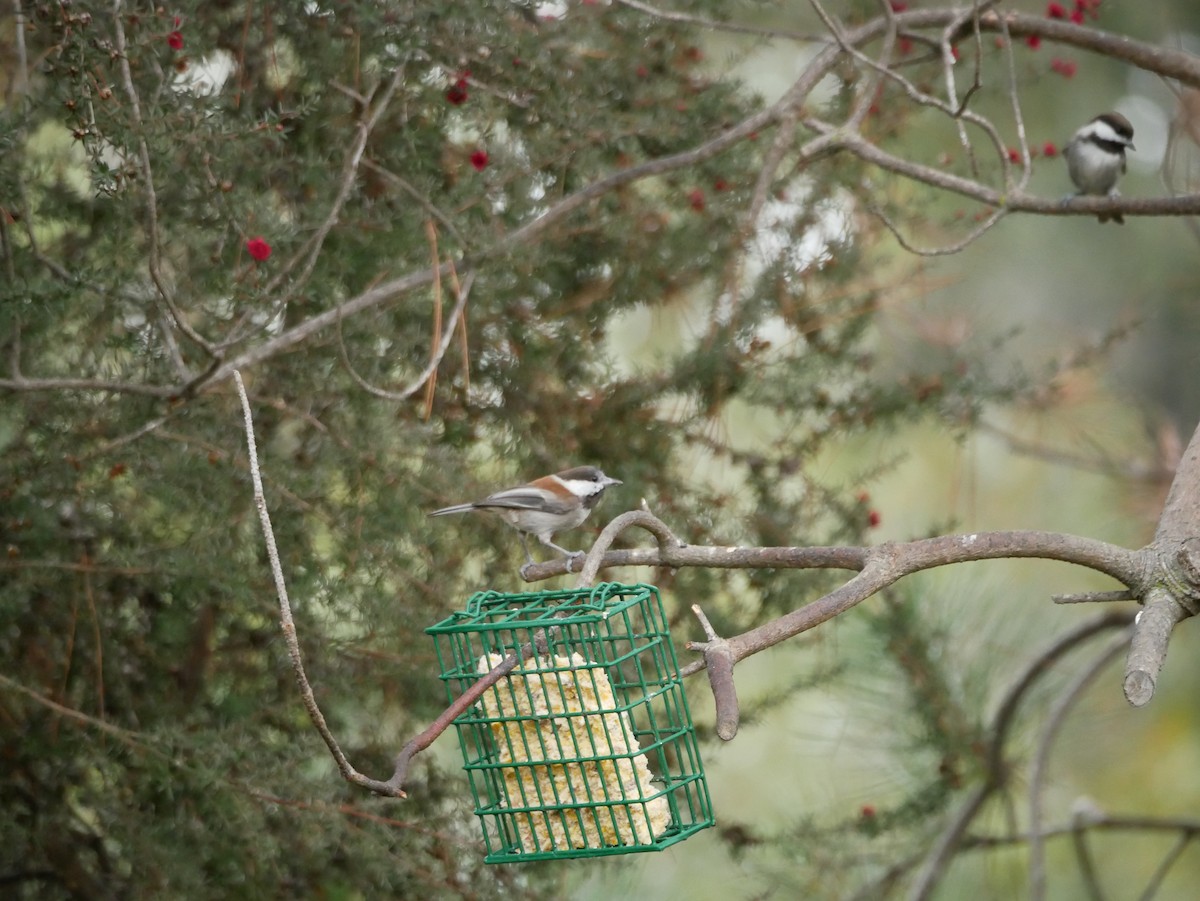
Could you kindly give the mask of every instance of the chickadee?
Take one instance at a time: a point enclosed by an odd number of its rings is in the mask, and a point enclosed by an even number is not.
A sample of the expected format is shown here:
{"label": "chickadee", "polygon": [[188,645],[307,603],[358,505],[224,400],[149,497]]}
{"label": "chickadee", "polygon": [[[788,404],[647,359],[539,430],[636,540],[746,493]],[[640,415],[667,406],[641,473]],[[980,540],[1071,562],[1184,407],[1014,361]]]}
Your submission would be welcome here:
{"label": "chickadee", "polygon": [[[1064,149],[1070,177],[1080,195],[1110,196],[1115,194],[1114,188],[1118,179],[1126,170],[1126,151],[1135,149],[1132,141],[1133,129],[1129,121],[1120,113],[1110,112],[1096,117],[1076,131]],[[1110,218],[1118,224],[1123,224],[1123,217],[1118,213],[1098,215],[1101,224]]]}
{"label": "chickadee", "polygon": [[623,484],[620,480],[610,478],[594,466],[581,466],[537,479],[524,485],[499,491],[480,501],[455,505],[433,511],[428,515],[435,516],[479,510],[495,513],[518,530],[528,565],[534,563],[526,541],[526,534],[534,535],[542,544],[559,552],[570,560],[582,556],[582,552],[566,550],[551,541],[555,533],[576,527],[583,523],[609,486]]}

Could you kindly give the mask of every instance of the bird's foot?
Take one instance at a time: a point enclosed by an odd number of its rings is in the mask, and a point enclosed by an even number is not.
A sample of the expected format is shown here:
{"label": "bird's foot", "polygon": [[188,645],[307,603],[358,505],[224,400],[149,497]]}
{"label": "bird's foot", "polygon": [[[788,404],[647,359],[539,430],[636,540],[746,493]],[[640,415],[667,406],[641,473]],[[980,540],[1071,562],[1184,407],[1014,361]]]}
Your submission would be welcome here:
{"label": "bird's foot", "polygon": [[[1124,224],[1124,220],[1121,213],[1118,212],[1114,213],[1109,213],[1101,214],[1097,217],[1100,223],[1104,223],[1109,221],[1113,221],[1117,224]],[[1115,200],[1120,198],[1120,193],[1116,188],[1112,188],[1106,195],[1108,199]]]}
{"label": "bird's foot", "polygon": [[[568,572],[582,571],[583,565],[587,555],[584,551],[573,551],[566,554],[567,568]],[[578,563],[578,569],[574,568],[576,563]]]}
{"label": "bird's foot", "polygon": [[532,561],[528,561],[520,566],[519,570],[519,574],[524,581],[529,581],[529,577],[528,575],[529,571],[534,565]]}

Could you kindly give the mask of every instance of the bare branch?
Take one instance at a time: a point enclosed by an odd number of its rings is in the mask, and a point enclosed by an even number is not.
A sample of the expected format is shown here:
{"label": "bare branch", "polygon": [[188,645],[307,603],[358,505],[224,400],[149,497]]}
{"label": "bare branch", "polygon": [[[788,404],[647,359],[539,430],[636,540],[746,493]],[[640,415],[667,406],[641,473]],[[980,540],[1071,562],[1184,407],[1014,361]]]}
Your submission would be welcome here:
{"label": "bare branch", "polygon": [[1154,575],[1156,582],[1145,597],[1146,606],[1136,625],[1126,665],[1124,688],[1127,700],[1135,706],[1142,706],[1152,700],[1157,676],[1164,662],[1171,633],[1176,624],[1200,611],[1200,426],[1198,426],[1180,460],[1160,518],[1152,547],[1156,553],[1157,571]]}
{"label": "bare branch", "polygon": [[736,735],[739,727],[740,711],[733,674],[735,662],[733,654],[727,642],[716,633],[711,623],[699,605],[692,605],[692,611],[699,621],[708,639],[704,642],[688,641],[687,649],[704,653],[705,666],[714,698],[716,711],[716,733],[723,741],[731,741]]}
{"label": "bare branch", "polygon": [[[864,565],[868,549],[851,547],[762,547],[702,546],[681,544],[677,547],[612,550],[605,552],[599,566],[604,569],[620,566],[658,566],[675,568],[689,566],[725,569],[764,568],[826,568],[856,570]],[[526,567],[521,574],[526,582],[540,581],[570,572],[570,563],[562,558]]]}
{"label": "bare branch", "polygon": [[1135,707],[1144,706],[1153,698],[1157,677],[1164,663],[1172,630],[1180,622],[1189,615],[1177,602],[1172,594],[1160,587],[1154,587],[1149,590],[1144,608],[1139,615],[1128,655],[1123,685],[1125,696],[1128,702]]}
{"label": "bare branch", "polygon": [[[1073,563],[1106,573],[1136,591],[1143,582],[1143,563],[1139,553],[1096,540],[1063,534],[1025,530],[944,536],[903,543],[889,543],[873,548],[851,547],[802,548],[798,547],[701,547],[681,544],[668,529],[657,550],[606,551],[614,535],[631,525],[667,528],[643,510],[623,514],[607,526],[589,553],[579,584],[591,584],[600,568],[619,565],[696,566],[723,568],[839,568],[860,570],[857,575],[832,592],[792,612],[728,640],[735,662],[808,630],[844,612],[904,576],[948,564],[991,559],[1036,557]],[[522,567],[522,577],[532,582],[569,571],[570,561],[558,560]],[[681,675],[690,675],[704,667],[703,661],[695,661],[681,669]]]}
{"label": "bare branch", "polygon": [[439,366],[453,338],[456,326],[465,309],[475,277],[475,272],[471,271],[466,274],[458,291],[457,301],[449,316],[435,345],[434,352],[424,369],[405,387],[397,391],[380,388],[367,382],[353,367],[341,337],[339,320],[339,347],[344,367],[353,380],[372,395],[389,400],[397,401],[406,400],[422,388]]}
{"label": "bare branch", "polygon": [[[1046,829],[1042,832],[1042,838],[1053,838],[1065,836],[1081,830],[1114,831],[1177,832],[1194,837],[1200,834],[1200,820],[1194,818],[1176,817],[1122,816],[1095,812],[1074,815],[1070,823]],[[969,836],[961,844],[964,850],[989,849],[1027,843],[1030,839],[1028,832],[993,836]]]}
{"label": "bare branch", "polygon": [[240,372],[232,372],[242,406],[255,505],[258,510],[271,570],[275,583],[280,612],[280,624],[294,673],[305,708],[312,722],[329,749],[343,777],[349,782],[385,795],[402,798],[407,796],[399,786],[369,778],[358,772],[349,762],[325,720],[305,672],[294,621],[264,493],[258,462],[251,409]]}
{"label": "bare branch", "polygon": [[908,896],[911,901],[923,901],[930,897],[959,844],[960,839],[996,788],[988,781],[980,781],[969,793],[941,834],[926,858],[918,879]]}
{"label": "bare branch", "polygon": [[1178,463],[1154,539],[1155,544],[1171,554],[1180,568],[1179,575],[1185,577],[1191,590],[1183,593],[1177,600],[1192,614],[1200,613],[1200,550],[1200,467],[1200,426],[1198,426]]}
{"label": "bare branch", "polygon": [[973,243],[994,227],[999,221],[1007,215],[1008,211],[1002,208],[991,211],[986,218],[963,237],[951,244],[934,247],[921,247],[914,244],[902,233],[898,225],[880,209],[872,204],[868,204],[868,210],[876,216],[892,234],[905,250],[916,255],[931,257],[957,254]]}
{"label": "bare branch", "polygon": [[1006,193],[935,167],[915,162],[885,151],[860,135],[842,134],[838,146],[883,169],[936,188],[1012,212],[1025,212],[1051,216],[1095,215],[1102,213],[1120,213],[1133,216],[1187,216],[1200,214],[1200,194],[1172,197],[1137,198],[1121,197],[1080,196],[1063,199],[1040,198],[1018,190]]}
{"label": "bare branch", "polygon": [[[1077,811],[1073,811],[1071,837],[1082,879],[1093,901],[1104,901],[1096,871],[1095,864],[1088,840],[1088,828],[1086,820]],[[1043,833],[1042,838],[1048,837],[1047,833]]]}
{"label": "bare branch", "polygon": [[694,25],[707,30],[754,35],[778,39],[786,39],[802,43],[828,43],[828,36],[796,32],[788,30],[728,22],[724,22],[692,14],[661,9],[639,0],[616,0],[617,3],[661,20]]}
{"label": "bare branch", "polygon": [[1127,626],[1132,618],[1128,613],[1110,612],[1085,621],[1057,639],[1027,663],[1003,697],[992,720],[984,777],[976,789],[972,791],[946,826],[925,858],[919,876],[909,895],[910,901],[923,901],[931,896],[946,867],[958,848],[965,846],[965,832],[990,796],[1005,785],[1009,773],[1004,758],[1004,748],[1016,718],[1016,712],[1027,693],[1068,652],[1093,636],[1109,629]]}
{"label": "bare branch", "polygon": [[167,398],[176,396],[176,389],[168,386],[160,386],[141,383],[111,382],[96,379],[76,378],[58,378],[28,379],[17,373],[14,378],[0,379],[0,389],[15,391],[90,391]]}
{"label": "bare branch", "polygon": [[[411,290],[432,283],[434,276],[433,269],[424,269],[374,286],[348,301],[314,316],[244,352],[221,365],[208,380],[206,387],[211,387],[232,376],[233,370],[248,368],[302,343],[315,334],[334,324],[341,318],[348,317],[391,301]],[[449,272],[451,263],[443,263],[439,270],[444,274]]]}
{"label": "bare branch", "polygon": [[[404,745],[395,761],[393,775],[386,784],[390,790],[384,793],[405,797],[402,787],[407,780],[411,759],[417,754],[426,749],[453,724],[455,719],[475,704],[485,691],[510,673],[521,662],[536,652],[543,653],[546,647],[538,647],[528,642],[519,652],[511,654],[475,682],[459,696],[424,730]],[[544,639],[548,647],[550,636],[546,633],[539,633],[538,637]]]}
{"label": "bare branch", "polygon": [[122,742],[128,746],[151,752],[164,759],[170,759],[169,753],[150,743],[138,733],[115,726],[103,719],[94,717],[59,703],[50,698],[23,685],[7,676],[0,674],[0,686],[27,697],[57,714],[80,723]]}
{"label": "bare branch", "polygon": [[[1005,11],[1001,13],[991,12],[980,19],[984,29],[996,31],[1005,26],[1012,36],[1020,38],[1035,35],[1049,41],[1090,51],[1140,68],[1194,87],[1200,87],[1200,58],[1185,52],[1111,33],[1085,25],[1078,25],[1044,16]],[[909,14],[904,14],[901,18],[906,19]]]}
{"label": "bare branch", "polygon": [[292,295],[307,282],[315,267],[324,243],[335,224],[355,185],[359,166],[362,161],[368,139],[391,101],[403,78],[403,67],[397,65],[392,72],[391,79],[378,95],[373,107],[366,110],[355,126],[356,134],[343,162],[342,175],[337,192],[323,221],[312,236],[266,285],[265,293],[273,293],[289,277],[295,266],[304,261],[302,270],[288,286],[288,296]]}
{"label": "bare branch", "polygon": [[147,266],[153,283],[160,298],[166,306],[176,327],[208,355],[215,358],[218,354],[215,346],[197,332],[175,304],[162,272],[157,202],[153,172],[140,101],[133,79],[128,56],[122,10],[123,0],[113,0],[113,23],[119,70],[137,135],[140,176],[146,199]]}
{"label": "bare branch", "polygon": [[1182,832],[1160,862],[1151,876],[1144,891],[1139,897],[1139,901],[1152,901],[1170,870],[1191,841],[1193,836],[1187,832]]}
{"label": "bare branch", "polygon": [[[596,540],[586,556],[577,583],[578,587],[588,587],[594,583],[608,548],[619,534],[629,528],[637,526],[651,532],[658,543],[660,553],[664,550],[668,552],[683,547],[682,543],[664,523],[645,508],[640,510],[629,511],[618,516],[607,525]],[[569,568],[571,561],[563,561]]]}
{"label": "bare branch", "polygon": [[1132,601],[1137,599],[1132,591],[1126,589],[1109,591],[1098,591],[1052,595],[1052,601],[1057,604],[1103,603]]}
{"label": "bare branch", "polygon": [[[910,10],[876,18],[848,33],[849,40],[860,46],[879,37],[893,18],[903,32],[914,32],[924,29],[945,29],[958,22],[959,31],[944,34],[944,40],[952,41],[968,26],[989,33],[1008,33],[1019,38],[1035,35],[1046,40],[1109,57],[1194,87],[1200,87],[1200,59],[1185,52],[1076,24],[1039,15],[989,9],[977,15],[971,10],[965,18],[961,9],[956,6],[930,9]],[[622,5],[642,11],[655,17],[717,30],[737,31],[802,41],[823,41],[823,37],[716,22],[687,14],[662,10],[640,0],[618,0]],[[981,10],[994,4],[977,4]]]}
{"label": "bare branch", "polygon": [[368,157],[362,159],[362,165],[381,176],[386,180],[400,188],[417,202],[428,213],[442,225],[454,238],[462,249],[469,249],[471,244],[467,237],[457,228],[452,219],[407,181],[395,173],[376,163]]}
{"label": "bare branch", "polygon": [[1022,175],[1017,184],[1018,189],[1024,189],[1028,183],[1032,172],[1031,159],[1017,85],[1017,73],[1011,35],[1006,20],[1000,19],[1004,43],[1004,51],[1008,80],[1007,91],[1017,132],[1022,162]]}
{"label": "bare branch", "polygon": [[1035,901],[1045,897],[1045,852],[1042,831],[1042,804],[1045,792],[1045,779],[1051,749],[1068,714],[1102,670],[1119,655],[1129,641],[1127,635],[1121,633],[1108,643],[1089,665],[1080,671],[1073,681],[1062,693],[1048,713],[1031,767],[1028,792],[1029,800],[1030,857],[1029,874],[1030,900]]}

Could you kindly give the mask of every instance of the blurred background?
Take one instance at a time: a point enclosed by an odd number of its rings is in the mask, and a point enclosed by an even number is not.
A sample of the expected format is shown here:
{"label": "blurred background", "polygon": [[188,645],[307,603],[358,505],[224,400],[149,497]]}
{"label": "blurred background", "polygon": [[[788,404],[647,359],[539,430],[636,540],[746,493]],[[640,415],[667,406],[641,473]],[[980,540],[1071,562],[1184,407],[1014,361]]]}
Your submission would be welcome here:
{"label": "blurred background", "polygon": [[[286,10],[249,3],[18,4],[3,13],[0,327],[0,656],[0,881],[18,898],[199,897],[903,897],[920,859],[985,772],[982,744],[1004,693],[1033,657],[1096,610],[1051,604],[1050,595],[1115,587],[1098,574],[1039,560],[974,563],[918,575],[817,630],[738,665],[744,724],[734,743],[716,741],[705,679],[689,680],[718,825],[661,854],[488,868],[451,735],[419,759],[406,802],[373,798],[343,783],[301,707],[279,632],[229,366],[247,378],[270,505],[311,681],[331,726],[359,770],[385,779],[394,754],[443,704],[432,644],[422,632],[482,588],[522,591],[520,543],[507,527],[486,517],[428,521],[426,512],[574,464],[594,463],[625,482],[565,545],[585,548],[608,518],[645,500],[683,539],[696,544],[860,544],[986,529],[1056,529],[1136,548],[1151,540],[1175,462],[1200,418],[1196,368],[1200,231],[1183,219],[1010,216],[958,253],[924,258],[905,251],[871,210],[881,209],[917,247],[954,245],[980,220],[981,207],[887,175],[845,155],[802,162],[788,142],[756,224],[744,221],[779,126],[688,165],[599,194],[531,240],[504,239],[597,180],[700,146],[783,95],[819,51],[815,42],[721,29],[713,20],[820,37],[824,26],[806,2],[696,3],[620,3],[312,4]],[[1063,827],[1081,812],[1186,820],[1198,809],[1195,630],[1179,628],[1153,704],[1133,711],[1120,696],[1120,660],[1101,671],[1061,729],[1040,795],[1047,826]],[[1053,198],[1071,190],[1060,151],[1075,128],[1102,111],[1119,110],[1135,125],[1125,196],[1196,190],[1195,101],[1155,76],[1077,49],[1017,41],[1010,58],[1032,160],[1030,191]],[[701,635],[687,608],[700,602],[723,634],[734,635],[836,587],[839,573],[627,570],[605,578],[658,583],[672,612],[677,648]],[[1046,672],[1025,700],[1004,751],[1011,779],[984,809],[971,836],[1008,836],[1028,828],[1029,765],[1051,708],[1100,650],[1094,641]],[[895,154],[970,175],[955,129],[890,86],[879,95],[863,133]],[[1095,829],[1088,838],[1105,897],[1138,897],[1181,833]],[[1029,852],[1019,844],[958,854],[932,897],[1027,897]],[[1182,1],[1153,7],[1087,3],[1085,24],[1172,48],[1195,49],[1200,12]],[[991,33],[959,44],[960,92],[979,58],[981,86],[971,103],[1017,149],[1006,51]],[[1050,898],[1094,898],[1070,837],[1047,842]],[[806,113],[839,123],[852,107],[863,73],[836,66],[806,103]],[[941,69],[919,38],[901,51],[897,70],[927,91],[942,91]],[[456,270],[331,317],[332,310],[436,261]],[[1186,846],[1155,897],[1191,899],[1200,859]],[[973,130],[982,182],[1003,184],[999,155]],[[828,4],[848,26],[879,15],[878,3]],[[444,328],[450,339],[433,381],[419,380]],[[463,318],[450,313],[468,271],[476,274]],[[1002,6],[1051,16],[1041,3]]]}

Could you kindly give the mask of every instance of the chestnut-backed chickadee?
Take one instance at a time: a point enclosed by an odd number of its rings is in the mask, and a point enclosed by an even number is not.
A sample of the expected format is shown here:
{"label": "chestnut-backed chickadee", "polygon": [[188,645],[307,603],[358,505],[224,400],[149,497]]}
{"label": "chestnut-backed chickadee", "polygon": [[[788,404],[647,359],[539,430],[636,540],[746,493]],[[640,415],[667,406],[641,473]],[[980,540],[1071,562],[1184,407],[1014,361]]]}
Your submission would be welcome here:
{"label": "chestnut-backed chickadee", "polygon": [[[1121,113],[1109,112],[1096,117],[1076,131],[1064,149],[1069,175],[1080,195],[1114,196],[1116,182],[1126,170],[1126,150],[1133,150],[1133,127]],[[1098,215],[1101,224],[1110,218],[1118,224],[1123,224],[1123,217],[1118,213]]]}
{"label": "chestnut-backed chickadee", "polygon": [[559,552],[571,560],[583,554],[564,549],[551,541],[555,533],[579,526],[598,503],[607,487],[623,483],[607,476],[595,466],[581,466],[537,479],[524,485],[499,491],[480,501],[460,504],[433,511],[428,515],[435,516],[479,510],[494,513],[518,530],[528,565],[534,563],[526,541],[526,533],[535,536],[542,544]]}

